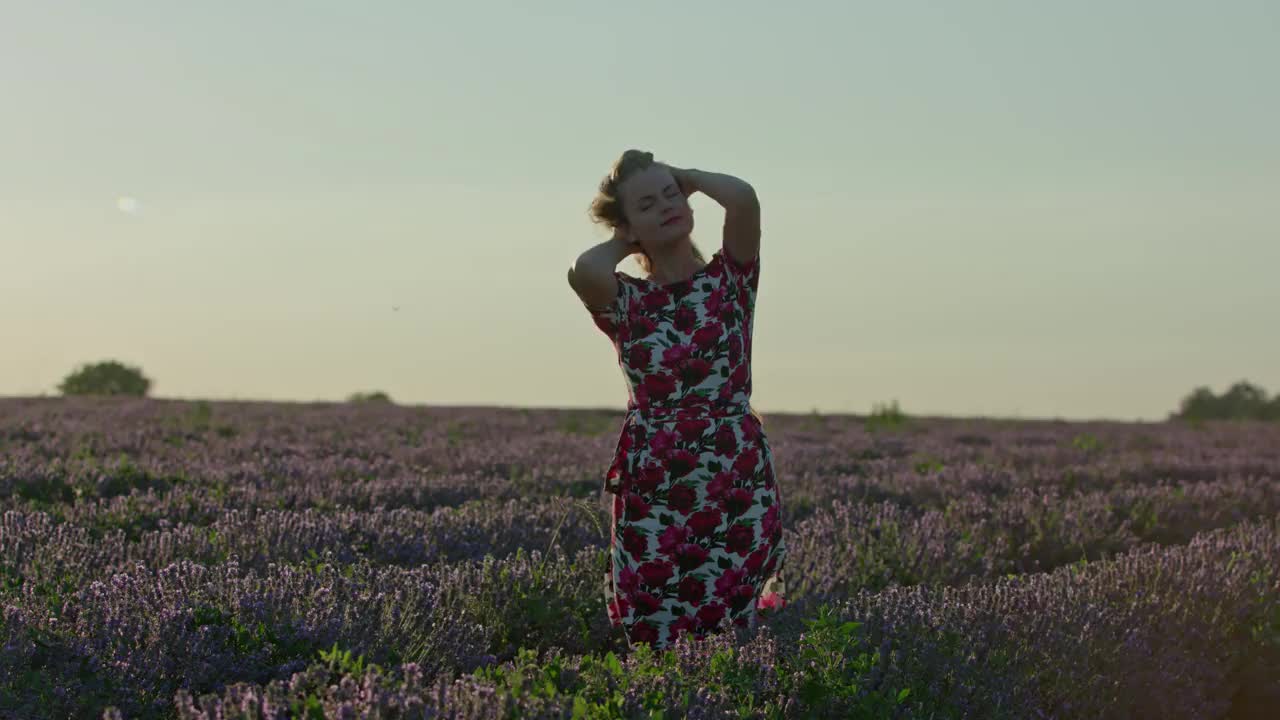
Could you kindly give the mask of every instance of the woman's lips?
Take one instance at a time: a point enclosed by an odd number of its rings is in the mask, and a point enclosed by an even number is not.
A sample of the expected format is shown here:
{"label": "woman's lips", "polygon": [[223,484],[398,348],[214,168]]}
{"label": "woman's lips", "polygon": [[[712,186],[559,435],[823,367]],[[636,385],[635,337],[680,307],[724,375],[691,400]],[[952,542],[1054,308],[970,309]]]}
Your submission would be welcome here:
{"label": "woman's lips", "polygon": [[661,223],[663,225],[669,225],[680,220],[681,216],[676,215]]}

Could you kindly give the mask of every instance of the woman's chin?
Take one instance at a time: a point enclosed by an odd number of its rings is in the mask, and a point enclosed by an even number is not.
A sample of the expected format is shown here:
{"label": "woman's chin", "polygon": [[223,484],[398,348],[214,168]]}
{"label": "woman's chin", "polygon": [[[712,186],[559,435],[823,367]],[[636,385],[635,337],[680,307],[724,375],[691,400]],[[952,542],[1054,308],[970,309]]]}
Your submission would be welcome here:
{"label": "woman's chin", "polygon": [[673,223],[661,227],[667,239],[677,240],[689,235],[692,229],[692,221],[682,219]]}

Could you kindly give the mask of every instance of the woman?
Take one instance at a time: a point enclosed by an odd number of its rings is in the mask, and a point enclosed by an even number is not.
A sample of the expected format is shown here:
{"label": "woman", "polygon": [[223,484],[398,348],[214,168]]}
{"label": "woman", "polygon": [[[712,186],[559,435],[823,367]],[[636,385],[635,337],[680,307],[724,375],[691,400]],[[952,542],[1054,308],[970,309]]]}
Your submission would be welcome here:
{"label": "woman", "polygon": [[[784,561],[786,554],[780,523],[780,500],[771,453],[760,418],[750,406],[752,329],[759,273],[760,209],[753,187],[730,175],[673,167],[653,160],[652,153],[628,149],[604,179],[590,208],[594,221],[613,227],[613,238],[584,251],[569,270],[568,280],[599,328],[613,341],[628,390],[628,408],[613,460],[605,475],[605,490],[613,494],[609,570],[604,589],[611,624],[624,629],[629,648],[641,641],[663,649],[685,631],[700,636],[731,624],[755,628],[758,615],[775,612],[785,605]],[[722,246],[708,263],[692,242],[693,214],[687,197],[700,190],[725,208]],[[636,278],[615,270],[619,262],[635,253],[647,277]]]}

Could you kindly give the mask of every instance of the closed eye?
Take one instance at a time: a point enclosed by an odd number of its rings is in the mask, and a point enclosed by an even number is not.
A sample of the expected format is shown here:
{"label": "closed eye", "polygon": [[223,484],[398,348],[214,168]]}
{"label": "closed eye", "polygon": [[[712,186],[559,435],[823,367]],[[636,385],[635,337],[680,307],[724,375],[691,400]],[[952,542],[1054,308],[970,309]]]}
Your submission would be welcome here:
{"label": "closed eye", "polygon": [[[641,196],[641,204],[639,209],[642,211],[646,211],[654,206],[652,202],[645,204],[644,200],[650,200],[654,197],[652,194]],[[679,195],[678,188],[676,193],[667,193],[667,198],[673,198]],[[664,188],[664,191],[668,191],[677,187],[673,184],[670,184]]]}

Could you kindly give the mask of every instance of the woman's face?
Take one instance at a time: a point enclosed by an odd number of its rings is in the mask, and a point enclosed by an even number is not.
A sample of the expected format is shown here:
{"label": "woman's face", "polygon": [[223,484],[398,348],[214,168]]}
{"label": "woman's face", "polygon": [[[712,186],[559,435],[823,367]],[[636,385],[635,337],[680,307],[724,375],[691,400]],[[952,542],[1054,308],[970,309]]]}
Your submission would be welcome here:
{"label": "woman's face", "polygon": [[654,163],[647,168],[632,174],[619,184],[619,195],[632,233],[643,248],[648,250],[677,241],[689,235],[693,228],[693,214],[692,209],[669,170],[659,163]]}

